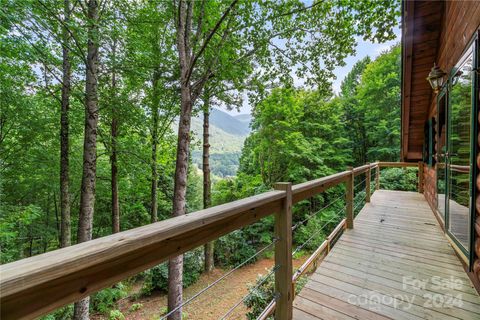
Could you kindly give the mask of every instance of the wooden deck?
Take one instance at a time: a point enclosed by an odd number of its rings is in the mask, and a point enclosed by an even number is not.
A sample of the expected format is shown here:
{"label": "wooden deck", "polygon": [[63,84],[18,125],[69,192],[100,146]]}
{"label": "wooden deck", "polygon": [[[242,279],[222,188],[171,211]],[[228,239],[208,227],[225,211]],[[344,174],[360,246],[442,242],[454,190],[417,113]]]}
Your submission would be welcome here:
{"label": "wooden deck", "polygon": [[468,319],[480,319],[480,299],[448,241],[445,237],[422,194],[410,192],[378,190],[374,194],[370,203],[363,208],[355,220],[354,229],[345,231],[328,256],[323,260],[294,301],[294,319]]}

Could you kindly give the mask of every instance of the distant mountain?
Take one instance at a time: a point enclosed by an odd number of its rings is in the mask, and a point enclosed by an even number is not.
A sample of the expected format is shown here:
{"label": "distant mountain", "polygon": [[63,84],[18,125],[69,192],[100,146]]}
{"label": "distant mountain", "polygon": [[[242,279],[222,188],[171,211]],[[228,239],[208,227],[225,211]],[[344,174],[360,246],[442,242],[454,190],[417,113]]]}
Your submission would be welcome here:
{"label": "distant mountain", "polygon": [[[221,153],[240,152],[243,146],[246,135],[233,134],[226,131],[216,125],[212,122],[210,122],[209,132],[210,134],[210,146],[211,144],[210,153]],[[193,147],[194,150],[202,150],[201,142],[203,138],[203,123],[202,119],[196,118],[192,118],[191,129],[194,132]]]}
{"label": "distant mountain", "polygon": [[[249,127],[251,120],[251,116],[243,114],[234,116],[217,109],[212,109],[210,115],[210,141],[211,165],[212,173],[220,177],[230,176],[235,175],[238,168],[239,159],[244,142],[250,131]],[[191,129],[194,132],[192,159],[199,169],[202,162],[201,154],[202,146],[201,144],[203,131],[203,114],[197,117],[192,118]]]}
{"label": "distant mountain", "polygon": [[[242,136],[246,136],[251,132],[249,127],[250,121],[243,119],[243,117],[237,118],[238,116],[233,116],[229,114],[218,109],[213,108],[210,113],[210,124],[215,126],[230,134]],[[240,116],[244,115],[239,115]]]}
{"label": "distant mountain", "polygon": [[249,114],[239,114],[234,116],[236,119],[246,123],[250,124],[252,120],[252,116]]}

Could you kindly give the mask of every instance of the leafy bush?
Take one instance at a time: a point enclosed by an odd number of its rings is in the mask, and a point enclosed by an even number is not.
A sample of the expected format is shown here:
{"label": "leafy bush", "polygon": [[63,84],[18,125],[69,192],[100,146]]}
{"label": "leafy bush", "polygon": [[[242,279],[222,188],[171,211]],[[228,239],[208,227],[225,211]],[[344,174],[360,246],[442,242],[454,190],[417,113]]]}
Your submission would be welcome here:
{"label": "leafy bush", "polygon": [[[275,278],[273,274],[265,280],[264,279],[265,275],[259,275],[255,283],[249,286],[249,295],[244,302],[245,306],[250,310],[247,314],[247,318],[250,320],[257,319],[259,315],[263,312],[267,306],[274,298]],[[298,293],[303,288],[307,281],[307,277],[302,276],[297,280],[295,288],[295,292]],[[259,284],[263,281],[264,281],[260,286]],[[273,319],[273,315],[269,318]]]}
{"label": "leafy bush", "polygon": [[[235,266],[239,264],[247,259],[256,253],[256,248],[251,241],[248,241],[247,237],[244,230],[236,230],[225,236],[218,239],[215,243],[215,259],[218,265],[225,266]],[[256,259],[252,259],[250,262],[252,263],[256,261]]]}
{"label": "leafy bush", "polygon": [[[256,319],[272,300],[273,300],[274,296],[275,278],[272,274],[268,279],[264,280],[265,275],[259,275],[255,283],[249,286],[248,290],[250,294],[244,302],[245,306],[250,310],[247,314],[247,319]],[[264,281],[258,288],[254,288],[262,281]],[[270,270],[267,271],[270,272]]]}
{"label": "leafy bush", "polygon": [[134,303],[134,305],[133,303],[129,309],[130,312],[134,312],[140,310],[142,307],[143,309],[143,304],[141,303]]}
{"label": "leafy bush", "polygon": [[111,310],[109,316],[109,320],[125,320],[125,316],[123,314],[120,310]]}
{"label": "leafy bush", "polygon": [[53,312],[39,319],[44,320],[68,320],[73,319],[74,309],[74,305],[72,304],[67,305],[67,306],[57,309]]}
{"label": "leafy bush", "polygon": [[[198,280],[203,270],[204,260],[203,262],[204,257],[202,248],[198,248],[184,254],[183,283],[183,287],[188,287]],[[145,280],[142,289],[142,294],[148,295],[157,290],[167,292],[168,288],[168,263],[163,263],[145,272]]]}
{"label": "leafy bush", "polygon": [[[22,206],[9,206],[9,205],[0,204],[0,240],[1,246],[0,263],[2,264],[21,259],[32,254],[40,253],[42,243],[37,239],[41,239],[42,232],[45,233],[51,230],[41,228],[42,224],[39,220],[44,214],[39,206],[34,205]],[[21,240],[26,238],[28,241]]]}
{"label": "leafy bush", "polygon": [[[302,250],[312,251],[318,248],[321,243],[323,242],[326,237],[335,227],[344,215],[340,205],[336,207],[332,205],[332,206],[315,215],[311,216],[308,221],[306,221],[304,225],[299,226],[293,233],[293,240],[295,244],[295,247],[303,246]],[[303,219],[306,219],[312,212],[306,211],[308,212],[304,214]]]}
{"label": "leafy bush", "polygon": [[91,296],[91,308],[95,311],[101,312],[102,313],[106,313],[116,306],[116,302],[121,299],[127,296],[127,289],[125,285],[120,282],[113,287],[102,290],[96,293]]}
{"label": "leafy bush", "polygon": [[388,168],[386,169],[382,169],[380,176],[380,188],[390,190],[409,191],[416,191],[417,187],[417,168]]}

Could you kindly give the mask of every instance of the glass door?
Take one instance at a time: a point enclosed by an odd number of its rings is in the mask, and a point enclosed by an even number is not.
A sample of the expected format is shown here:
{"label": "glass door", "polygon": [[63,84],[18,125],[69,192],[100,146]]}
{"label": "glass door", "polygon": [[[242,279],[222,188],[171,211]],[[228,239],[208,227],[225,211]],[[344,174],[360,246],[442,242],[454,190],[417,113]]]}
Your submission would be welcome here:
{"label": "glass door", "polygon": [[470,244],[471,217],[471,213],[472,200],[470,180],[472,167],[472,136],[473,98],[472,100],[474,75],[473,68],[473,45],[466,53],[460,63],[454,68],[450,82],[448,98],[449,103],[448,110],[449,125],[447,150],[446,154],[447,198],[446,204],[447,208],[447,231],[450,236],[464,252],[468,256]]}

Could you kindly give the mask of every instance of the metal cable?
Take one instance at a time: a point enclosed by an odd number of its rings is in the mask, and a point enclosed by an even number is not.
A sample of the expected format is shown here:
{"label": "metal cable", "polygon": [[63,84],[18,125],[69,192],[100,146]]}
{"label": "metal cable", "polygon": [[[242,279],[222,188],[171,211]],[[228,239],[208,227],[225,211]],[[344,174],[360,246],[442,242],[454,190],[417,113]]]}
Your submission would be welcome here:
{"label": "metal cable", "polygon": [[224,320],[225,319],[242,303],[255,291],[272,275],[279,268],[278,264],[272,268],[272,269],[264,278],[251,289],[249,291],[244,297],[228,310],[220,319]]}
{"label": "metal cable", "polygon": [[296,230],[300,225],[303,225],[303,223],[309,220],[314,216],[331,206],[331,205],[339,200],[344,198],[345,194],[342,194],[342,196],[338,197],[334,200],[330,202],[330,203],[319,210],[309,215],[303,220],[292,226],[292,231]]}
{"label": "metal cable", "polygon": [[274,238],[271,243],[267,245],[248,258],[238,265],[233,269],[228,272],[221,277],[216,280],[212,283],[204,288],[188,299],[180,305],[163,316],[160,320],[164,320],[165,319],[170,315],[177,311],[188,304],[202,294],[214,286],[221,281],[229,276],[234,272],[259,255],[263,252],[267,250],[275,244],[278,240],[278,238]]}
{"label": "metal cable", "polygon": [[[307,243],[308,243],[324,229],[329,223],[334,221],[335,220],[339,218],[337,217],[336,216],[329,220],[322,226],[309,238],[301,245],[296,248],[292,253],[292,256],[303,248],[304,248]],[[346,204],[342,209],[336,212],[337,214],[344,210],[346,208]]]}
{"label": "metal cable", "polygon": [[358,187],[359,185],[365,182],[367,178],[364,178],[364,179],[355,185],[354,184],[354,188]]}

